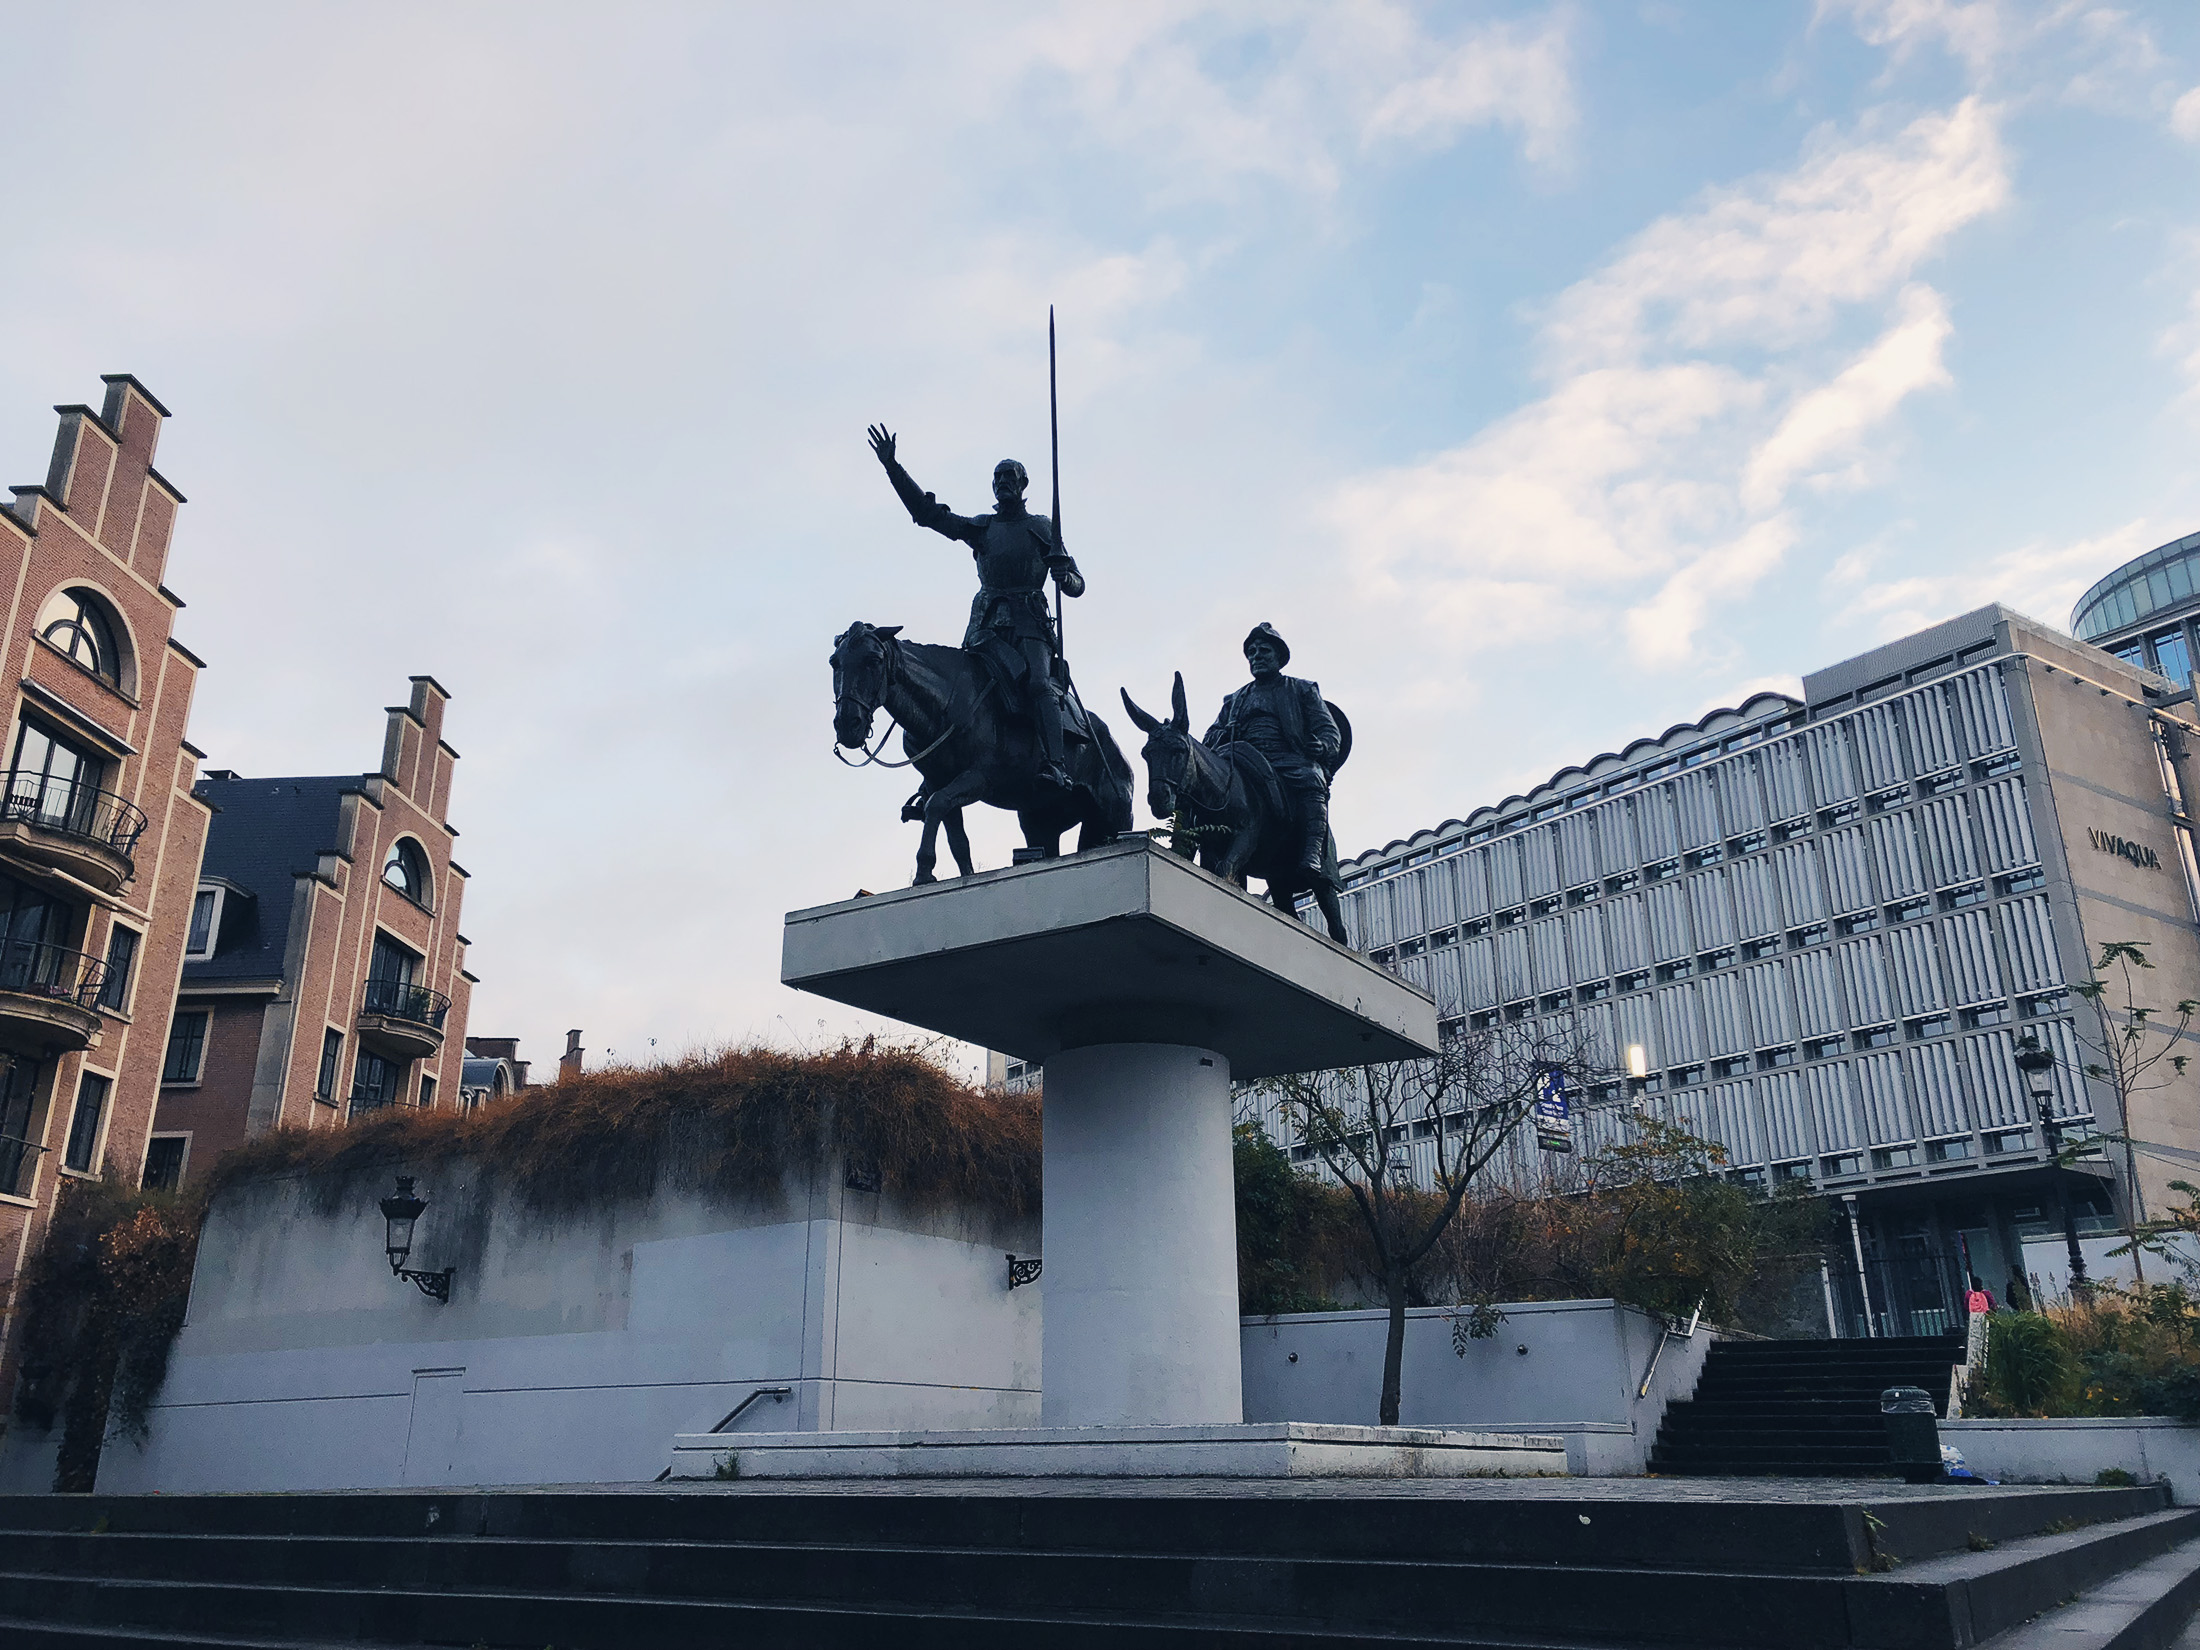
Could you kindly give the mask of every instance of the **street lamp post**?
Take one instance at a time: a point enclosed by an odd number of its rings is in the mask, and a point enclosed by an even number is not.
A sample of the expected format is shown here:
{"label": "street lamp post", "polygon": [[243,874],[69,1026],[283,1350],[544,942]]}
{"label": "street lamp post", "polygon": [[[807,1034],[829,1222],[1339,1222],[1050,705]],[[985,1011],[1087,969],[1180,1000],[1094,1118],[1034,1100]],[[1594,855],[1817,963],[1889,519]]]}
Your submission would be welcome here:
{"label": "street lamp post", "polygon": [[2050,1170],[2066,1242],[2072,1294],[2081,1299],[2088,1297],[2090,1288],[2061,1161],[2063,1127],[2053,1114],[2052,1072],[2055,1064],[2055,1055],[2043,1048],[2036,1036],[2028,1032],[2016,1042],[2014,1060],[2027,1086],[2039,1120],[2044,1145],[2049,1153]]}

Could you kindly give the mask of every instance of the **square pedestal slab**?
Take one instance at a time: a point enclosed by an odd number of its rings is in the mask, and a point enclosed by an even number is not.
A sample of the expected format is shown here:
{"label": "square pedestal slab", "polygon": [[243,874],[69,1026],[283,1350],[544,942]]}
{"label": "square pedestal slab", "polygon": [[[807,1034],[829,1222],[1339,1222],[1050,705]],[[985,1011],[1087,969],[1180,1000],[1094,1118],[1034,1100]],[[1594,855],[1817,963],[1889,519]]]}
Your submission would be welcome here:
{"label": "square pedestal slab", "polygon": [[1034,1062],[1071,1047],[1116,1043],[1177,1044],[1219,1052],[1239,1079],[1408,1058],[1436,1050],[1438,1016],[1432,999],[1343,946],[1142,836],[1066,857],[789,913],[784,928],[782,980],[788,985]]}
{"label": "square pedestal slab", "polygon": [[714,1478],[730,1461],[729,1477],[743,1479],[1007,1477],[1100,1478],[1195,1477],[1261,1479],[1340,1478],[1419,1478],[1566,1475],[1568,1452],[1558,1436],[1281,1422],[1214,1426],[1098,1428],[1040,1428],[958,1431],[733,1433],[676,1436],[672,1446],[671,1478]]}

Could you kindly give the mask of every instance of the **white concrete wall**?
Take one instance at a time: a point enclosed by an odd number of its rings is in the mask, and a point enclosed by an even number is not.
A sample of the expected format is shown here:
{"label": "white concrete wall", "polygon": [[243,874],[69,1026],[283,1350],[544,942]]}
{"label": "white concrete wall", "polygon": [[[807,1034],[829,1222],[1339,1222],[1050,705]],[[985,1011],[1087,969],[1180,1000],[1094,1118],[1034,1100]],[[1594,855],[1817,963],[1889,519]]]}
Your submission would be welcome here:
{"label": "white concrete wall", "polygon": [[[1493,1339],[1466,1341],[1463,1356],[1455,1351],[1451,1315],[1442,1309],[1409,1309],[1401,1375],[1401,1425],[1554,1431],[1567,1438],[1570,1471],[1603,1475],[1641,1474],[1668,1401],[1691,1394],[1713,1336],[1708,1328],[1667,1344],[1647,1398],[1634,1397],[1664,1327],[1654,1315],[1608,1300],[1508,1304]],[[1244,1411],[1247,1421],[1295,1420],[1374,1425],[1378,1415],[1387,1312],[1366,1310],[1243,1319]]]}
{"label": "white concrete wall", "polygon": [[[449,1304],[437,1304],[389,1274],[377,1201],[388,1181],[348,1191],[335,1214],[320,1213],[305,1181],[260,1182],[222,1195],[202,1237],[189,1313],[144,1447],[110,1441],[99,1475],[100,1489],[185,1491],[648,1480],[659,1470],[671,1435],[708,1429],[756,1387],[789,1385],[794,1395],[752,1404],[736,1430],[1033,1425],[1039,1420],[1039,1288],[1008,1290],[1005,1251],[1037,1252],[1037,1222],[1003,1223],[973,1213],[926,1214],[844,1186],[837,1160],[829,1170],[791,1179],[780,1197],[736,1203],[674,1193],[554,1218],[531,1214],[462,1164],[421,1169],[419,1193],[428,1199],[411,1264],[458,1267]],[[50,1440],[14,1428],[0,1480],[34,1475]]]}
{"label": "white concrete wall", "polygon": [[1982,1418],[1940,1422],[1940,1441],[1960,1449],[1971,1472],[2005,1482],[2093,1484],[2103,1469],[2121,1468],[2143,1481],[2166,1480],[2178,1505],[2200,1504],[2200,1427],[2161,1417],[2022,1419]]}

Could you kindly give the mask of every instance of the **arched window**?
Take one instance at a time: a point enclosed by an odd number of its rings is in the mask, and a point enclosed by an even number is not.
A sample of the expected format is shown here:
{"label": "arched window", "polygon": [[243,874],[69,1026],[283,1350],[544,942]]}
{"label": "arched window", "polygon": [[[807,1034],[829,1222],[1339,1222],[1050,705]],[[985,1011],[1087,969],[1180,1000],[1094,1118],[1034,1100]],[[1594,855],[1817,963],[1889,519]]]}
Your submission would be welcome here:
{"label": "arched window", "polygon": [[38,635],[85,669],[119,688],[124,687],[126,661],[119,627],[105,601],[92,590],[68,587],[51,597],[37,616]]}
{"label": "arched window", "polygon": [[425,856],[417,844],[411,838],[399,838],[392,844],[382,871],[383,880],[418,903],[426,904],[428,899],[429,871]]}

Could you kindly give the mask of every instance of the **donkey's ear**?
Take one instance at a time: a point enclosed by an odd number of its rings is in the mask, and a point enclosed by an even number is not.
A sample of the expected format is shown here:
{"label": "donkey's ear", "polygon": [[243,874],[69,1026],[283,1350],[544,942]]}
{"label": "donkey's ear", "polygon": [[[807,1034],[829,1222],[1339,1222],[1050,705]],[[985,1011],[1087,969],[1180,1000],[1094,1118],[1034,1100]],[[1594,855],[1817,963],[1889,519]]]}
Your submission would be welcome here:
{"label": "donkey's ear", "polygon": [[1189,720],[1184,686],[1181,671],[1174,674],[1172,697],[1173,723],[1178,732],[1187,732]]}
{"label": "donkey's ear", "polygon": [[875,633],[881,637],[888,638],[898,636],[903,627],[899,625],[876,627]]}
{"label": "donkey's ear", "polygon": [[1150,736],[1158,731],[1162,725],[1158,720],[1145,712],[1131,700],[1126,690],[1119,689],[1126,710],[1135,725],[1143,733]]}

